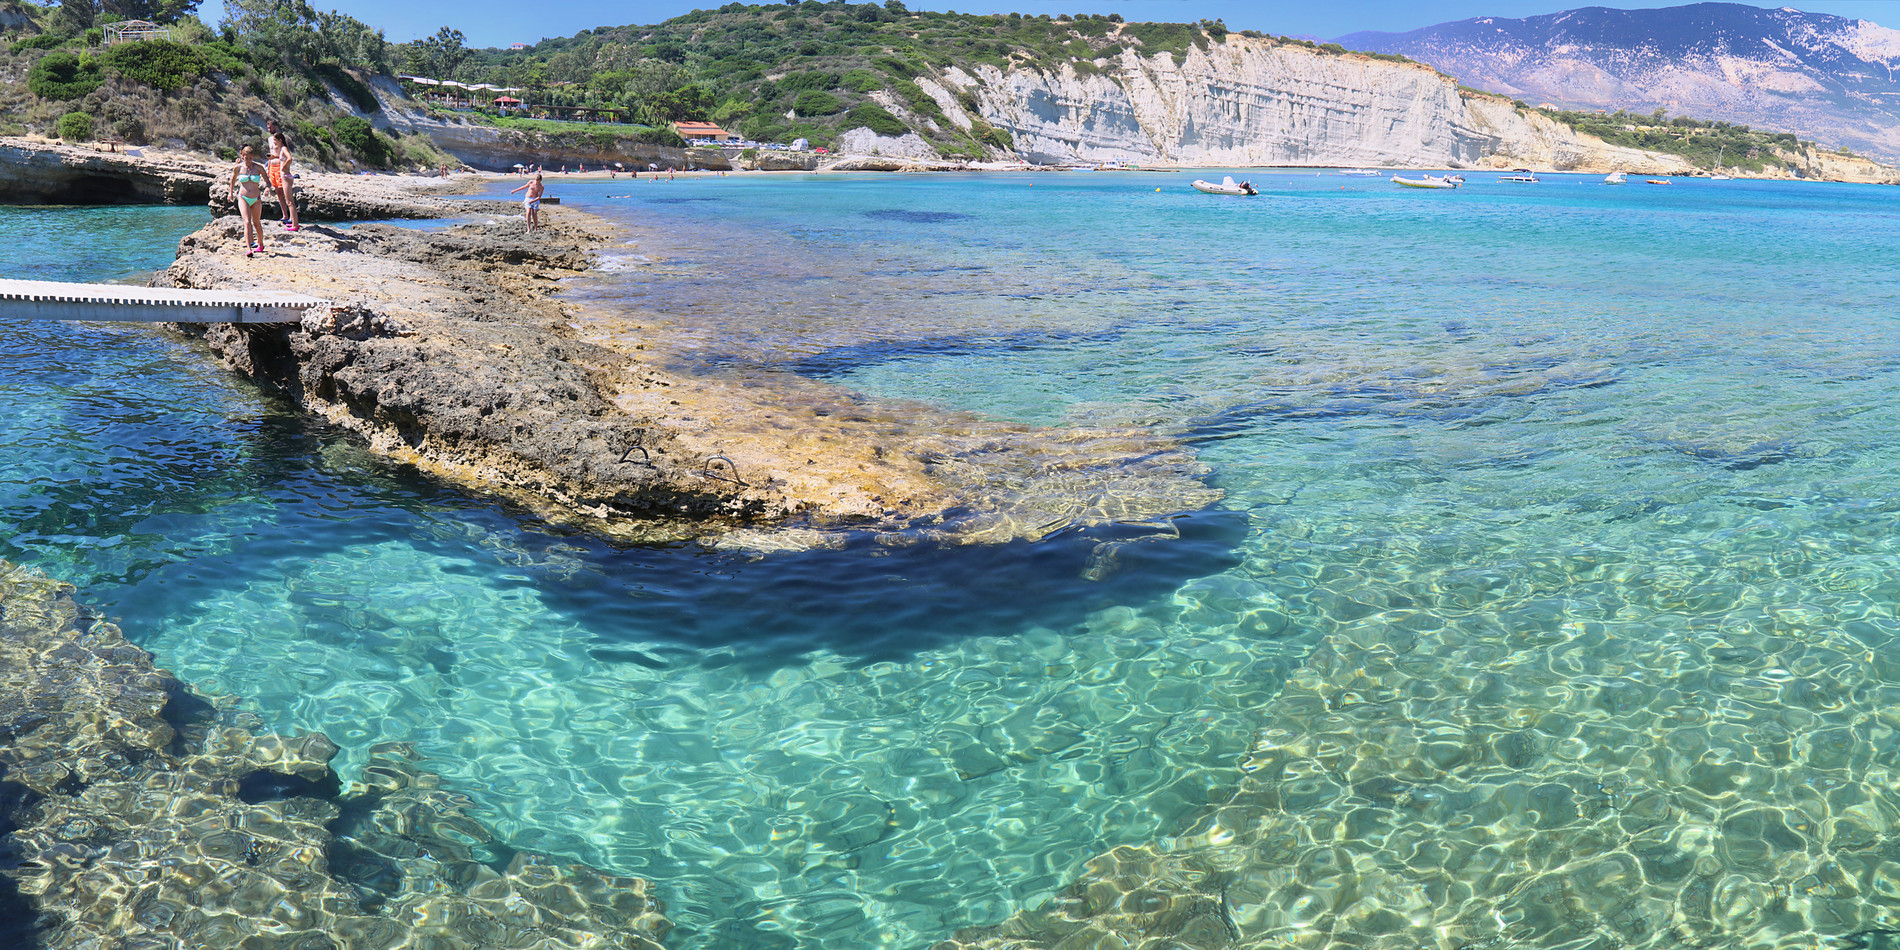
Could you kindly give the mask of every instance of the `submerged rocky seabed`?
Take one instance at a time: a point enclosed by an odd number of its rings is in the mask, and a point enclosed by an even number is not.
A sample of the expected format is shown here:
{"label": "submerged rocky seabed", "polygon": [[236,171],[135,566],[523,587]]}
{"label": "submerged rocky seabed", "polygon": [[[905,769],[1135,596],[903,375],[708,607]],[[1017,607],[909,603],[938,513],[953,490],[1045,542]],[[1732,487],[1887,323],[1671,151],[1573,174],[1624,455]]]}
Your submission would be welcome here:
{"label": "submerged rocky seabed", "polygon": [[94,947],[394,948],[407,947],[657,948],[669,926],[647,883],[508,848],[468,816],[469,800],[448,790],[401,743],[378,746],[360,780],[345,786],[327,764],[338,748],[323,735],[277,736],[260,731],[254,717],[217,710],[153,664],[150,656],[72,598],[73,588],[27,568],[0,562],[0,832],[0,932],[48,949]]}
{"label": "submerged rocky seabed", "polygon": [[1599,948],[1876,946],[1900,924],[1900,662],[1886,649],[1896,630],[1893,578],[1854,557],[1892,507],[1842,502],[1815,511],[1813,530],[1797,540],[1762,523],[1735,531],[1705,551],[1658,549],[1535,559],[1516,577],[1497,570],[1445,568],[1394,584],[1389,567],[1335,565],[1323,579],[1335,596],[1334,627],[1268,706],[1239,789],[1180,836],[1099,856],[1060,898],[997,927],[969,929],[938,948]]}

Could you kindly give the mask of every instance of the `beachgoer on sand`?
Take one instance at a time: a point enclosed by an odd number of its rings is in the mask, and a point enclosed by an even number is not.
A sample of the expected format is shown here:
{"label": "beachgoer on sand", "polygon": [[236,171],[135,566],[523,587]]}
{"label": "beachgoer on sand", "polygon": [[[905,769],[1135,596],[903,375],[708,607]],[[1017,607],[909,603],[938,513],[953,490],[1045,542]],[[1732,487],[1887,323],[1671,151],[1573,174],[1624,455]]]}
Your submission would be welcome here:
{"label": "beachgoer on sand", "polygon": [[525,191],[524,200],[524,214],[529,234],[538,226],[538,211],[544,191],[544,183],[541,175],[537,173],[532,180],[510,191],[509,194]]}
{"label": "beachgoer on sand", "polygon": [[232,170],[229,186],[245,224],[246,257],[265,252],[261,216],[262,189],[266,173],[265,167],[256,161],[256,154],[252,146],[247,144],[241,148],[238,159]]}
{"label": "beachgoer on sand", "polygon": [[277,132],[272,135],[270,146],[272,156],[267,165],[270,182],[278,197],[283,215],[281,223],[285,230],[294,232],[300,230],[299,217],[295,205],[293,163],[284,133]]}

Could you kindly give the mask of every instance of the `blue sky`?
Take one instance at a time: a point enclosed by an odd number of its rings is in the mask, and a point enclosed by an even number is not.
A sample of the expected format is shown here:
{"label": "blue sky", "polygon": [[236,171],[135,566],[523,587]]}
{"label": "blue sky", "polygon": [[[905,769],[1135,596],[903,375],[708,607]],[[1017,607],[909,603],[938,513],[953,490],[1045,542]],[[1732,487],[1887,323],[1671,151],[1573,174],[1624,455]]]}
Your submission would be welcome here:
{"label": "blue sky", "polygon": [[[1627,8],[1677,6],[1682,2],[1624,2],[1493,0],[1335,0],[1331,2],[1264,0],[942,0],[905,2],[913,9],[952,10],[968,13],[1118,13],[1130,20],[1190,21],[1219,17],[1231,28],[1328,39],[1360,30],[1406,31],[1442,22],[1481,16],[1522,17],[1593,5]],[[376,0],[311,0],[317,8],[338,10],[384,30],[391,41],[404,42],[430,35],[446,24],[464,32],[470,46],[499,46],[573,34],[584,28],[657,22],[699,8],[716,8],[727,0],[560,0],[550,3],[516,0],[459,0],[453,3]],[[1900,30],[1900,0],[1811,0],[1787,4],[1806,11],[1870,20]],[[220,0],[205,0],[199,15],[214,25],[223,13]]]}

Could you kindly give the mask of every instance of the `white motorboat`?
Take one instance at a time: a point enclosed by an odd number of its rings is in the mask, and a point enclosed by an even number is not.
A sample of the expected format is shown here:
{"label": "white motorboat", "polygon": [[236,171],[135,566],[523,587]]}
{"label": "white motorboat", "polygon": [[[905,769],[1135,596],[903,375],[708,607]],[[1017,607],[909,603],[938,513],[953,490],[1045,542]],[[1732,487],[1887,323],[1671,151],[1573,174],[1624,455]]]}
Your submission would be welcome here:
{"label": "white motorboat", "polygon": [[1433,176],[1428,174],[1418,178],[1408,178],[1395,175],[1390,179],[1393,183],[1412,188],[1437,189],[1454,189],[1460,186],[1464,180],[1461,176]]}
{"label": "white motorboat", "polygon": [[1500,177],[1497,181],[1504,182],[1540,183],[1534,172],[1528,169],[1515,169],[1512,174]]}
{"label": "white motorboat", "polygon": [[1192,182],[1192,187],[1201,192],[1209,194],[1231,196],[1257,196],[1258,192],[1250,182],[1237,182],[1230,176],[1226,176],[1219,185],[1198,179]]}
{"label": "white motorboat", "polygon": [[1604,178],[1603,183],[1611,185],[1618,185],[1626,183],[1625,174],[1619,171],[1610,174]]}
{"label": "white motorboat", "polygon": [[1360,177],[1379,177],[1382,173],[1376,170],[1363,168],[1357,168],[1355,169],[1342,169],[1337,173],[1341,175]]}

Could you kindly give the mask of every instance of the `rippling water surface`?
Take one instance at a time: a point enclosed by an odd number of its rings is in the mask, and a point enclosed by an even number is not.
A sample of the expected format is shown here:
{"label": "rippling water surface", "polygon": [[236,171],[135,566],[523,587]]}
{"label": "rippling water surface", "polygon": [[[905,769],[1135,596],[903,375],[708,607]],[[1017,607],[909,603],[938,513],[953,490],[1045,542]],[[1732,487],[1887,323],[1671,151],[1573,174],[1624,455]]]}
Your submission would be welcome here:
{"label": "rippling water surface", "polygon": [[[342,745],[346,777],[373,743],[408,740],[512,842],[657,880],[683,947],[915,946],[1040,905],[1118,844],[1150,848],[1153,866],[1099,878],[1125,891],[1217,890],[1224,933],[1356,946],[1803,944],[1900,928],[1899,716],[1899,434],[1900,193],[1869,187],[1733,182],[1611,188],[1577,177],[1422,194],[1330,175],[1253,173],[1260,199],[1202,197],[1179,174],[744,177],[550,187],[553,194],[626,223],[634,237],[571,291],[598,304],[652,310],[702,371],[812,374],[859,391],[1052,425],[1110,422],[1160,426],[1196,443],[1227,500],[1180,519],[1182,538],[1126,544],[1113,574],[1089,569],[1099,534],[982,550],[847,549],[753,560],[685,547],[624,549],[560,532],[413,477],[216,370],[195,346],[138,327],[0,324],[8,414],[0,444],[0,553],[68,578],[183,677],[288,729],[321,728]],[[38,278],[105,279],[160,266],[202,212],[0,210],[1,260]]]}

